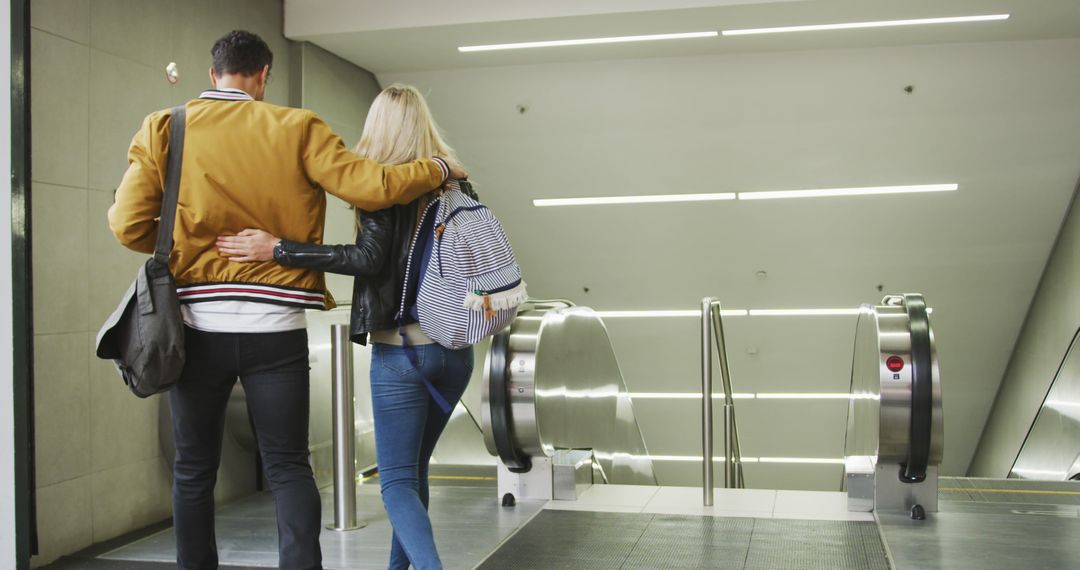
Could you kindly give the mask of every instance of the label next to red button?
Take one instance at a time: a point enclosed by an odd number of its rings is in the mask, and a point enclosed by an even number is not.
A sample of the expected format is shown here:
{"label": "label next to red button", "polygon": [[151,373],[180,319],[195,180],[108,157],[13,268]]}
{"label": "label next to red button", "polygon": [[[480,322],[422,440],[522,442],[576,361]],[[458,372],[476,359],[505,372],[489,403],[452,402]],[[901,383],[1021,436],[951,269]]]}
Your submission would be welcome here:
{"label": "label next to red button", "polygon": [[899,356],[890,356],[886,361],[886,365],[888,369],[892,372],[897,372],[901,371],[904,367],[905,363],[903,358]]}

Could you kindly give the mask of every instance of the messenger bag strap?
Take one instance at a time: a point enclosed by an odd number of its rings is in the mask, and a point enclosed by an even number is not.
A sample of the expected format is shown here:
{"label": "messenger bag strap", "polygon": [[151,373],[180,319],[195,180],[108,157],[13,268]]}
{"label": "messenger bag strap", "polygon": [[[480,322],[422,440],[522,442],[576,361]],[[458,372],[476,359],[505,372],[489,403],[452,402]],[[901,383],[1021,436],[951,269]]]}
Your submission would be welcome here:
{"label": "messenger bag strap", "polygon": [[175,223],[184,149],[186,114],[186,107],[182,105],[172,109],[170,131],[169,148],[162,205],[154,256],[155,261],[167,268],[171,251],[174,245],[173,232]]}

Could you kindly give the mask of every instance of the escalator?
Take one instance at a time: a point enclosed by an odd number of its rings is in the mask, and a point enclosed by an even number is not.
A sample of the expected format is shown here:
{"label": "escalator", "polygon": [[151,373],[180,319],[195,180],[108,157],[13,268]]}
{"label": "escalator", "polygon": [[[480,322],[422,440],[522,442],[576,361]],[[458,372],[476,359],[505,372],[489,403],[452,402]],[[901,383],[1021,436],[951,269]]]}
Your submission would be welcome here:
{"label": "escalator", "polygon": [[853,356],[848,423],[845,445],[845,486],[851,510],[912,510],[913,518],[925,511],[936,511],[938,502],[937,473],[943,455],[943,417],[940,376],[934,334],[929,321],[929,311],[921,294],[887,296],[878,306],[865,305],[859,313]]}
{"label": "escalator", "polygon": [[1080,331],[1074,337],[1066,354],[1062,360],[1049,389],[1014,461],[1009,474],[1010,478],[1050,481],[1080,481]]}
{"label": "escalator", "polygon": [[[553,498],[557,473],[569,471],[572,482],[657,486],[652,461],[605,324],[593,310],[564,301],[532,301],[524,307],[509,328],[476,348],[476,367],[469,389],[455,410],[433,457],[433,473],[453,467],[469,467],[486,478],[498,474],[500,495],[510,492],[517,497]],[[921,295],[888,296],[880,305],[862,307],[856,328],[845,453],[845,475],[840,487],[847,490],[854,510],[883,508],[909,509],[917,503],[931,512],[937,505],[937,469],[942,457],[942,413],[940,380],[933,332]],[[311,444],[313,469],[321,487],[332,482],[329,325],[348,322],[347,310],[309,314],[312,378]],[[255,448],[240,386],[230,400],[223,476],[258,481]],[[370,362],[369,349],[352,344],[355,364],[355,450],[357,471],[364,472],[374,467],[374,436],[368,384],[362,376]],[[162,446],[165,457],[172,458],[168,413],[162,413]],[[721,366],[723,380],[730,386],[727,369]]]}
{"label": "escalator", "polygon": [[[649,455],[634,413],[634,409],[605,326],[593,310],[562,301],[546,303],[534,302],[524,308],[509,328],[493,337],[483,369],[481,415],[485,445],[491,454],[498,457],[505,472],[516,474],[539,472],[544,478],[562,458],[582,456],[559,453],[574,450],[586,452],[597,483],[655,485],[656,481]],[[539,495],[546,496],[546,488]]]}

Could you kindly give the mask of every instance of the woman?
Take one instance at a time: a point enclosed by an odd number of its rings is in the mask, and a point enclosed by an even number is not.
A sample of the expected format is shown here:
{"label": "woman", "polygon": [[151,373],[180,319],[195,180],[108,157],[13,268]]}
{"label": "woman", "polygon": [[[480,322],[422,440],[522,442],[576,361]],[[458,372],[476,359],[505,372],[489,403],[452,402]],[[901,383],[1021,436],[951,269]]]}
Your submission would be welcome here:
{"label": "woman", "polygon": [[[351,314],[351,340],[365,345],[369,335],[373,344],[370,379],[375,426],[376,451],[383,501],[394,531],[389,569],[408,568],[410,563],[417,569],[441,568],[428,515],[428,469],[432,452],[449,418],[432,400],[422,379],[426,376],[453,407],[465,391],[473,366],[473,349],[451,350],[434,343],[422,332],[409,305],[415,304],[415,290],[402,313],[404,337],[415,349],[418,371],[403,349],[397,318],[406,271],[410,243],[417,230],[418,213],[431,201],[428,195],[406,206],[397,206],[376,212],[357,212],[358,237],[355,245],[322,245],[298,243],[278,238],[260,230],[246,230],[235,236],[222,236],[218,241],[219,252],[238,262],[274,260],[281,264],[355,276]],[[371,106],[356,153],[384,164],[397,164],[434,156],[457,158],[439,134],[423,96],[412,86],[392,85],[380,93]]]}

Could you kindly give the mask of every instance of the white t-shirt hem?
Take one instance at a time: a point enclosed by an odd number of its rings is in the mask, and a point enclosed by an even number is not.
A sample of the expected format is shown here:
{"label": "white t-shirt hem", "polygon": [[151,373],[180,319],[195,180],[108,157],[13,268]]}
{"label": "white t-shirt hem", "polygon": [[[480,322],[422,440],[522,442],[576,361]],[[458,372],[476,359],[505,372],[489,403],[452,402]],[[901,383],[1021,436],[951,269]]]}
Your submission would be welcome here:
{"label": "white t-shirt hem", "polygon": [[231,301],[209,301],[181,305],[181,312],[184,323],[191,328],[205,332],[238,333],[268,333],[294,331],[307,328],[306,314],[304,308],[290,307],[258,302],[229,300]]}

